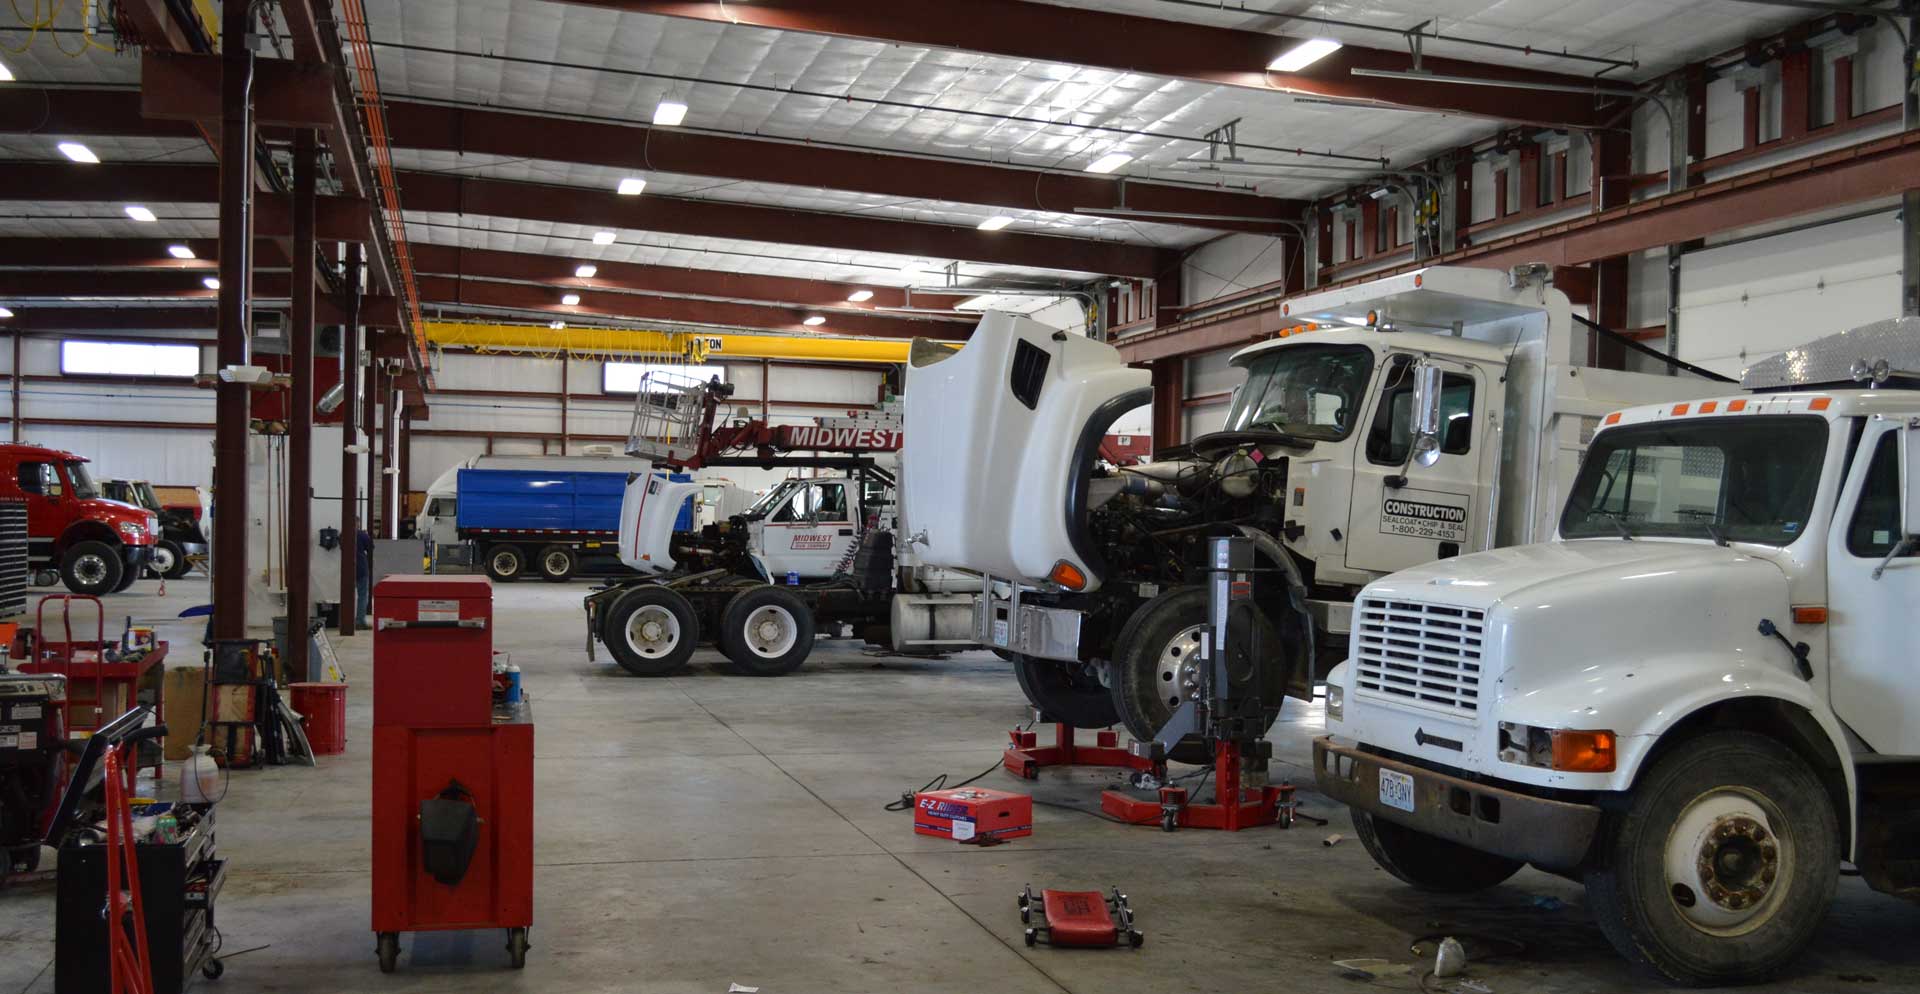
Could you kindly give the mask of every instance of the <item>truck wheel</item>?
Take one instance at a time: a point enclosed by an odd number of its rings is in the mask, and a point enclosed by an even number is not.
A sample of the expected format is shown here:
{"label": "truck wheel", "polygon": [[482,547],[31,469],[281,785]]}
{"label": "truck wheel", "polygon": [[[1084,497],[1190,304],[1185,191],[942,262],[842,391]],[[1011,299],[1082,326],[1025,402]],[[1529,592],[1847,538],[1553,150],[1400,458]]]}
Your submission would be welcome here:
{"label": "truck wheel", "polygon": [[570,547],[559,545],[549,545],[540,551],[537,558],[538,568],[542,578],[550,582],[564,582],[572,578],[578,564],[577,554]]}
{"label": "truck wheel", "polygon": [[526,557],[521,549],[514,545],[503,544],[489,547],[485,553],[484,568],[489,577],[497,581],[510,582],[517,580],[524,572],[526,565]]}
{"label": "truck wheel", "polygon": [[113,589],[115,593],[123,592],[131,587],[141,576],[142,569],[136,568],[128,568],[123,564],[122,574],[120,579]]}
{"label": "truck wheel", "polygon": [[723,610],[718,640],[720,648],[737,672],[757,676],[781,676],[798,669],[809,656],[816,634],[815,620],[810,609],[796,594],[778,587],[756,586],[734,595]]}
{"label": "truck wheel", "polygon": [[118,586],[125,570],[117,550],[112,546],[100,541],[82,541],[70,547],[61,559],[60,570],[63,582],[70,591],[80,594],[99,596],[113,592]]}
{"label": "truck wheel", "polygon": [[1120,721],[1113,695],[1095,677],[1073,664],[1053,660],[1032,658],[1015,653],[1005,653],[1012,662],[1015,675],[1021,689],[1029,701],[1047,716],[1077,728],[1107,728]]}
{"label": "truck wheel", "polygon": [[177,578],[186,572],[187,566],[185,554],[178,544],[168,539],[161,539],[155,545],[147,566],[154,575],[168,579]]}
{"label": "truck wheel", "polygon": [[[1117,714],[1135,740],[1150,741],[1183,702],[1197,692],[1202,640],[1207,628],[1208,592],[1202,587],[1184,587],[1162,593],[1139,607],[1120,630],[1115,642],[1111,691]],[[1269,726],[1277,718],[1286,687],[1288,653],[1281,650],[1279,633],[1265,614],[1255,609],[1248,612],[1254,624],[1235,623],[1229,652],[1236,693],[1257,693]],[[1213,760],[1201,745],[1191,742],[1173,748],[1168,757],[1177,762],[1204,764]]]}
{"label": "truck wheel", "polygon": [[686,665],[699,641],[698,617],[691,604],[680,594],[664,586],[642,585],[633,588],[616,600],[608,610],[603,631],[603,640],[619,665],[633,676],[666,676]]}
{"label": "truck wheel", "polygon": [[1356,836],[1377,864],[1399,880],[1419,890],[1436,893],[1460,894],[1481,891],[1504,882],[1523,867],[1521,862],[1472,849],[1449,840],[1438,838],[1358,810],[1350,810]]}
{"label": "truck wheel", "polygon": [[1729,731],[1703,734],[1668,753],[1639,777],[1626,812],[1608,825],[1584,884],[1600,929],[1623,956],[1683,985],[1756,983],[1787,965],[1810,943],[1835,894],[1841,851],[1838,825],[1830,797],[1815,772],[1792,751],[1771,738],[1747,732]]}

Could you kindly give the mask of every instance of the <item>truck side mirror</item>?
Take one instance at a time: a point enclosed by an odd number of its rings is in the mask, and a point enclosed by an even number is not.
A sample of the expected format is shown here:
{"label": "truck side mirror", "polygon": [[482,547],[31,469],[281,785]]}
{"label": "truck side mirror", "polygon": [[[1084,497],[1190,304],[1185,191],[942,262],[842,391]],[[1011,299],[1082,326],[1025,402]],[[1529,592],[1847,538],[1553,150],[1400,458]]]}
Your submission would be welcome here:
{"label": "truck side mirror", "polygon": [[1901,426],[1899,452],[1899,478],[1902,496],[1900,525],[1902,538],[1920,535],[1920,419]]}
{"label": "truck side mirror", "polygon": [[1430,466],[1438,460],[1442,446],[1441,398],[1444,372],[1437,366],[1423,363],[1413,369],[1413,393],[1409,429],[1412,459],[1422,466]]}

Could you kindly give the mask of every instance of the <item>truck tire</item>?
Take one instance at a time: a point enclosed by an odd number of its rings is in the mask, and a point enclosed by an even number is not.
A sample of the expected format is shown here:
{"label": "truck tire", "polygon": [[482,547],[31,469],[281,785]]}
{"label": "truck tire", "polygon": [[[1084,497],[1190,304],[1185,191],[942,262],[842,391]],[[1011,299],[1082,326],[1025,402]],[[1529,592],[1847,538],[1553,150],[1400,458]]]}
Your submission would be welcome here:
{"label": "truck tire", "polygon": [[185,575],[189,568],[186,554],[179,544],[169,539],[162,539],[156,543],[148,568],[156,575],[166,579],[174,579]]}
{"label": "truck tire", "polygon": [[127,568],[124,563],[120,580],[112,590],[116,593],[123,592],[128,589],[140,578],[144,568]]}
{"label": "truck tire", "polygon": [[1838,824],[1829,794],[1813,769],[1779,741],[1751,732],[1721,731],[1691,739],[1664,755],[1638,777],[1625,812],[1607,822],[1584,880],[1588,899],[1601,930],[1623,956],[1677,983],[1701,986],[1758,982],[1789,964],[1810,944],[1834,896],[1842,852]]}
{"label": "truck tire", "polygon": [[551,582],[564,582],[572,578],[578,566],[578,555],[572,548],[562,545],[550,545],[541,549],[536,559],[539,575],[545,580]]}
{"label": "truck tire", "polygon": [[1005,657],[1011,661],[1019,686],[1029,701],[1046,716],[1077,728],[1108,728],[1120,722],[1113,695],[1098,680],[1075,665],[1059,661],[1033,658],[1006,651]]}
{"label": "truck tire", "polygon": [[518,546],[509,544],[489,545],[484,554],[484,569],[488,576],[499,582],[511,582],[518,579],[524,574],[527,562],[525,554]]}
{"label": "truck tire", "polygon": [[1452,894],[1473,893],[1493,887],[1507,880],[1524,866],[1521,862],[1486,853],[1391,822],[1375,818],[1367,812],[1350,810],[1355,833],[1368,853],[1381,868],[1408,885],[1426,892]]}
{"label": "truck tire", "polygon": [[[1117,635],[1110,685],[1115,709],[1130,734],[1139,741],[1150,741],[1191,692],[1186,686],[1189,668],[1198,664],[1200,643],[1207,626],[1208,593],[1204,588],[1188,586],[1166,591],[1138,608]],[[1239,624],[1231,647],[1236,691],[1258,693],[1268,726],[1278,717],[1287,682],[1287,654],[1255,647],[1278,647],[1280,635],[1269,619],[1256,608],[1249,612],[1253,625]],[[1191,742],[1173,748],[1168,757],[1178,762],[1204,764],[1213,760],[1201,745]]]}
{"label": "truck tire", "polygon": [[811,611],[800,597],[782,588],[762,585],[747,589],[731,597],[723,612],[717,642],[737,672],[755,676],[782,676],[799,668],[809,656],[816,634],[815,620]]}
{"label": "truck tire", "polygon": [[634,587],[617,599],[608,610],[603,626],[603,641],[619,665],[630,674],[643,677],[664,676],[685,667],[698,643],[700,635],[697,613],[684,596],[664,586],[644,584]]}
{"label": "truck tire", "polygon": [[106,543],[98,541],[83,541],[75,544],[66,551],[61,560],[60,567],[61,579],[72,593],[100,596],[116,591],[125,569],[117,549]]}

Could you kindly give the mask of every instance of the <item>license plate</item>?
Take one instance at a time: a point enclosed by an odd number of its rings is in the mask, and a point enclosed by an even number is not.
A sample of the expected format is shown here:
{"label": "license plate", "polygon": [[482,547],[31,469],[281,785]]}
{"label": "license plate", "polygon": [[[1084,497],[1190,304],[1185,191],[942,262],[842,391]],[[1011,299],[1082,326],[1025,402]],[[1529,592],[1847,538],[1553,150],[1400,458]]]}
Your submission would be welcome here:
{"label": "license plate", "polygon": [[1379,772],[1379,798],[1383,805],[1411,813],[1415,811],[1414,788],[1414,780],[1410,775],[1382,768]]}

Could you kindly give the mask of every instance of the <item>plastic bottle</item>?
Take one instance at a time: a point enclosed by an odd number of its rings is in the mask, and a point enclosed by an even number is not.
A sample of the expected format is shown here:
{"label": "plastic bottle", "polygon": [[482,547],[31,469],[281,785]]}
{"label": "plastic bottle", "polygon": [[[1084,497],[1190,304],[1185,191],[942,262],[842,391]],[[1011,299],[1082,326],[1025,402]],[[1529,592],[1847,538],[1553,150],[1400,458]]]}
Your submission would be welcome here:
{"label": "plastic bottle", "polygon": [[507,666],[508,684],[506,697],[508,704],[518,704],[522,699],[522,680],[521,671],[517,664],[510,664]]}
{"label": "plastic bottle", "polygon": [[196,804],[208,804],[218,802],[224,795],[221,770],[210,754],[210,745],[197,744],[191,747],[192,755],[180,772],[183,803]]}

